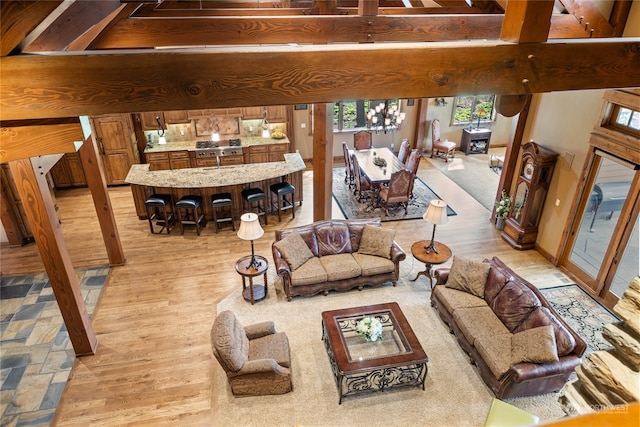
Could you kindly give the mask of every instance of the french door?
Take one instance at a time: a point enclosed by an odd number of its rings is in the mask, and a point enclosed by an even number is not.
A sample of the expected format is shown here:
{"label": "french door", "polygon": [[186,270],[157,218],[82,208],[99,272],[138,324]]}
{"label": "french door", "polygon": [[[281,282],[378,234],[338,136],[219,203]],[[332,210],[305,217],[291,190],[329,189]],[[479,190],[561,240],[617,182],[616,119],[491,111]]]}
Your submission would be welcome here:
{"label": "french door", "polygon": [[569,239],[561,258],[562,265],[574,275],[609,306],[613,306],[622,295],[634,277],[640,275],[640,221],[639,217],[640,205],[640,166],[595,148],[584,176],[584,184],[578,207],[578,214],[570,226]]}

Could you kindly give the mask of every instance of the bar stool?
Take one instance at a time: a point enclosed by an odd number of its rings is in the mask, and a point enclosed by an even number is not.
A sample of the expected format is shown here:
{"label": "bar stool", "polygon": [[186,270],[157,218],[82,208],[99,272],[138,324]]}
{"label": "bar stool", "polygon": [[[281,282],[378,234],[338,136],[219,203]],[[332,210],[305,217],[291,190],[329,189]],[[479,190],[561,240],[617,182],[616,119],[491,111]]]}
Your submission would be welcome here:
{"label": "bar stool", "polygon": [[[270,188],[271,193],[275,194],[277,199],[277,210],[279,223],[281,220],[281,211],[289,209],[293,210],[292,211],[292,217],[295,218],[294,200],[295,188],[294,186],[287,182],[283,181],[283,182],[272,184]],[[287,200],[287,195],[290,195],[290,200]],[[273,208],[273,204],[270,200],[271,207]]]}
{"label": "bar stool", "polygon": [[[172,197],[168,194],[155,193],[145,200],[145,205],[147,209],[149,226],[152,234],[161,234],[163,229],[167,228],[167,234],[170,234],[171,222],[174,222],[174,217],[173,212],[168,210],[168,206],[171,206],[172,202]],[[160,232],[155,233],[154,228],[153,221],[156,221],[156,225],[161,226]]]}
{"label": "bar stool", "polygon": [[185,195],[178,200],[175,205],[177,209],[178,219],[180,226],[181,234],[184,234],[184,225],[195,225],[197,235],[200,235],[201,227],[201,223],[204,219],[204,213],[201,205],[202,197],[198,195]]}
{"label": "bar stool", "polygon": [[[266,198],[266,196],[263,190],[259,188],[247,188],[249,189],[242,190],[241,194],[243,199],[243,208],[244,212],[252,212],[255,208],[255,212],[259,217],[264,215],[265,221],[265,225],[269,224],[268,223],[266,212],[264,205]],[[256,203],[255,207],[252,206],[253,203]]]}
{"label": "bar stool", "polygon": [[[235,224],[233,218],[232,200],[231,193],[227,192],[215,194],[211,196],[213,209],[213,215],[215,226],[215,230],[217,234],[219,231],[221,222],[231,222],[233,231],[235,231]],[[226,206],[229,206],[229,217],[217,217],[217,210]]]}

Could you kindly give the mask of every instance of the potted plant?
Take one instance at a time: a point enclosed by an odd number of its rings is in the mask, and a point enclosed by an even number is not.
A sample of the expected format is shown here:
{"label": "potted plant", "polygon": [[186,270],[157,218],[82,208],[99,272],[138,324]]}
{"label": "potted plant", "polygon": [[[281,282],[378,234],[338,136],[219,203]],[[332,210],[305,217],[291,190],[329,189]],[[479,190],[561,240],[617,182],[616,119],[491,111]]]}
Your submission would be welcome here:
{"label": "potted plant", "polygon": [[505,220],[510,211],[512,203],[512,197],[503,190],[501,194],[500,200],[495,204],[496,212],[496,228],[499,230],[504,230]]}

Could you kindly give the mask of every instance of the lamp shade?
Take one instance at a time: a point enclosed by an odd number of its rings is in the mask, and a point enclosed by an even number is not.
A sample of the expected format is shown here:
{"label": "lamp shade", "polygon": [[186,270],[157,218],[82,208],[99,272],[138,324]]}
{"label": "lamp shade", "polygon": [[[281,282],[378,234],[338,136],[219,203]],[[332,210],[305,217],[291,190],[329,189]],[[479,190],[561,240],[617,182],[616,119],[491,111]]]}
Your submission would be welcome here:
{"label": "lamp shade", "polygon": [[254,213],[245,213],[240,217],[241,223],[237,235],[240,239],[253,241],[258,239],[264,235],[264,231],[260,224],[258,215]]}
{"label": "lamp shade", "polygon": [[430,203],[423,217],[424,220],[431,223],[436,225],[443,224],[448,222],[447,207],[447,203],[442,200],[434,199]]}

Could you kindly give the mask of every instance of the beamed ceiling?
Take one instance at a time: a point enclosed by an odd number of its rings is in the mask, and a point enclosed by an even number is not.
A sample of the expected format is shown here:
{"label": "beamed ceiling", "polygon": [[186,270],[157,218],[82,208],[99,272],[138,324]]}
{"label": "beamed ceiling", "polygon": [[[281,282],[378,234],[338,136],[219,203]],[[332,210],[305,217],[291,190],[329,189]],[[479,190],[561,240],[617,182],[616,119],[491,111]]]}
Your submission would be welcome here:
{"label": "beamed ceiling", "polygon": [[590,1],[516,0],[512,1],[416,0],[216,1],[49,0],[45,1],[2,1],[0,115],[3,125],[12,120],[42,119],[107,113],[257,105],[331,102],[342,99],[385,97],[416,98],[487,92],[508,95],[523,95],[550,91],[640,86],[640,40],[621,37],[632,1],[615,1],[609,17],[605,18]]}

